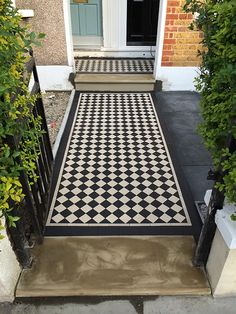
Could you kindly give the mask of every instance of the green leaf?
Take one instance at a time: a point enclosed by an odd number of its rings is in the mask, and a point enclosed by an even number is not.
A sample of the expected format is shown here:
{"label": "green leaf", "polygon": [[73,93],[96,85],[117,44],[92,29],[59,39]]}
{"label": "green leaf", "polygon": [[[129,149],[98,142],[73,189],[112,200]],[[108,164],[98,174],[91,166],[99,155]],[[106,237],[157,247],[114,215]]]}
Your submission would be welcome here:
{"label": "green leaf", "polygon": [[39,33],[38,35],[38,39],[44,39],[46,36],[47,35],[43,33]]}

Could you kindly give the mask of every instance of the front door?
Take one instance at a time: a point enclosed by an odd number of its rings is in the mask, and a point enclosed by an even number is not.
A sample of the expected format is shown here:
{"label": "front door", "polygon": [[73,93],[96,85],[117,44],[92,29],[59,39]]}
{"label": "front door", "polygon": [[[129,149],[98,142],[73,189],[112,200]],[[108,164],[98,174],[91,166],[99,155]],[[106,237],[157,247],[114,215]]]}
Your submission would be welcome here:
{"label": "front door", "polygon": [[128,0],[127,3],[127,46],[155,46],[156,44],[157,25],[158,19],[159,4],[160,0]]}
{"label": "front door", "polygon": [[72,30],[73,40],[74,46],[79,46],[77,47],[84,46],[102,46],[102,0],[71,0],[71,12]]}

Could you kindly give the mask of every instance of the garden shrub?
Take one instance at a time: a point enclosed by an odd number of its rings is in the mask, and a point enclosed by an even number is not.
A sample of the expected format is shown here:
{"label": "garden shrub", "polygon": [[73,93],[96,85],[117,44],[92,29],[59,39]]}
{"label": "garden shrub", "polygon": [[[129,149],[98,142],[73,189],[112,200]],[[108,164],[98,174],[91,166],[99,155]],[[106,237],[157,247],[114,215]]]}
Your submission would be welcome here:
{"label": "garden shrub", "polygon": [[195,28],[203,32],[203,50],[199,53],[202,58],[202,64],[200,68],[200,74],[196,81],[197,90],[201,92],[201,99],[200,104],[203,121],[199,129],[207,148],[212,154],[215,170],[222,169],[223,175],[223,182],[216,182],[216,187],[223,192],[229,201],[236,204],[236,150],[227,148],[229,139],[236,141],[236,0],[207,0],[203,1],[195,0],[186,0],[184,7],[185,12],[190,12],[198,16],[190,26],[191,30]]}
{"label": "garden shrub", "polygon": [[[28,80],[24,78],[24,72],[25,64],[28,60],[29,56],[28,52],[32,48],[32,44],[40,45],[39,39],[44,37],[43,33],[36,36],[36,34],[29,31],[26,27],[22,26],[21,18],[17,11],[12,5],[12,0],[0,0],[0,240],[2,238],[1,231],[3,228],[1,221],[4,216],[9,226],[15,226],[15,223],[19,218],[11,214],[13,205],[17,207],[20,205],[24,197],[20,180],[20,171],[24,169],[28,176],[35,179],[35,162],[38,156],[38,141],[41,134],[41,122],[39,118],[34,118],[32,112],[37,96],[31,96],[28,90]],[[13,137],[17,138],[17,145],[10,145],[8,139]]]}

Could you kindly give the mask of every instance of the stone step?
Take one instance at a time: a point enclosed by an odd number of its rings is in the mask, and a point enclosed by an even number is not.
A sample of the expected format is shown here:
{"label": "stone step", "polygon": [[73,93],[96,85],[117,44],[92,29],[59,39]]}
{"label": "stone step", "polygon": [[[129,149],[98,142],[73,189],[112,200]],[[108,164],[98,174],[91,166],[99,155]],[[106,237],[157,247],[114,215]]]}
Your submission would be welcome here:
{"label": "stone step", "polygon": [[187,295],[210,295],[210,289],[206,278],[202,270],[193,266],[192,262],[195,246],[195,242],[192,236],[122,236],[96,237],[45,237],[43,245],[37,247],[33,250],[34,260],[32,268],[22,272],[16,292],[16,297],[81,296],[125,296]]}
{"label": "stone step", "polygon": [[129,92],[136,91],[154,91],[155,81],[152,74],[107,74],[101,73],[97,74],[91,73],[77,73],[75,77],[75,84],[76,90],[83,91],[131,91]]}

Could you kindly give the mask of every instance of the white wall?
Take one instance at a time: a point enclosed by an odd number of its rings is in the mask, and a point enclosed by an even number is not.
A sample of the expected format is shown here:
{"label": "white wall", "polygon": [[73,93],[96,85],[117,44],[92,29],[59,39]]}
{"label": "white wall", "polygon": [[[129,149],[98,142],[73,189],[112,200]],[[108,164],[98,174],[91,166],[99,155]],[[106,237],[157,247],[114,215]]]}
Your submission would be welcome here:
{"label": "white wall", "polygon": [[212,290],[214,296],[236,296],[236,230],[236,222],[231,220],[231,214],[235,213],[236,209],[234,205],[230,204],[226,201],[222,209],[217,211],[215,219],[216,224],[217,228],[207,263],[206,268]]}
{"label": "white wall", "polygon": [[73,89],[73,85],[68,81],[69,75],[72,71],[73,73],[73,68],[68,66],[37,66],[37,68],[41,89],[42,90],[50,90],[54,91],[61,90],[71,90]]}
{"label": "white wall", "polygon": [[15,289],[21,270],[21,269],[16,259],[16,257],[13,251],[9,240],[6,234],[5,233],[5,238],[2,240],[0,240],[0,302],[12,302],[14,299]]}
{"label": "white wall", "polygon": [[162,86],[164,91],[169,91],[186,90],[195,91],[196,89],[194,85],[194,80],[198,75],[198,68],[196,67],[163,67],[157,66],[155,76],[156,80],[160,80],[163,82]]}

